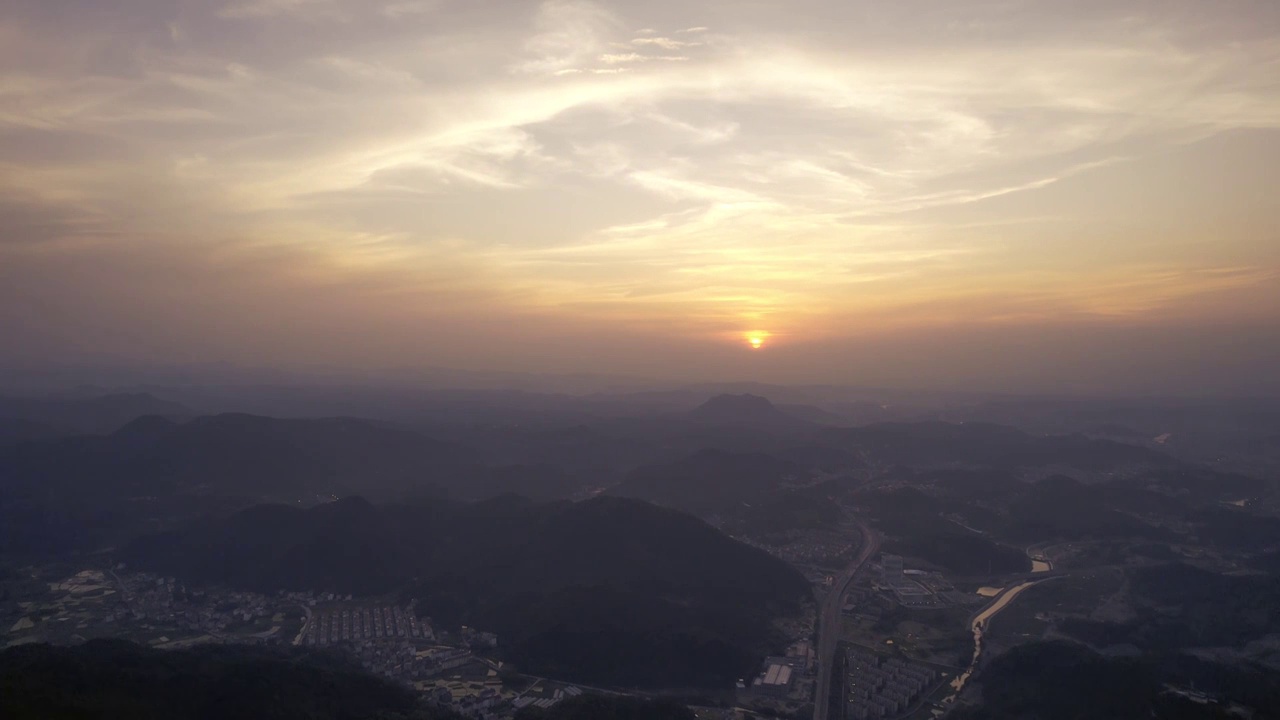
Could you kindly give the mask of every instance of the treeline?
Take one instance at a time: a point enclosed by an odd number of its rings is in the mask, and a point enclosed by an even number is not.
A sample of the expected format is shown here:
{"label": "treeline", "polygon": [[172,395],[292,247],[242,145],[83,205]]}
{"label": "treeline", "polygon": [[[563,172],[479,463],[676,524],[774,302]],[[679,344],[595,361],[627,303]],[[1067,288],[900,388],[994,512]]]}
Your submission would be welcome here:
{"label": "treeline", "polygon": [[222,720],[230,718],[321,720],[461,720],[457,714],[421,705],[413,692],[369,674],[337,655],[244,646],[203,646],[189,650],[159,651],[121,640],[95,640],[73,648],[37,644],[16,646],[0,653],[0,716],[9,720],[45,720],[52,718],[155,720]]}
{"label": "treeline", "polygon": [[1129,572],[1131,594],[1137,617],[1124,623],[1104,622],[1073,618],[1062,622],[1062,630],[1071,636],[1095,646],[1130,644],[1144,650],[1166,651],[1192,647],[1238,646],[1260,637],[1280,631],[1280,577],[1269,575],[1227,576],[1179,563],[1134,569]]}
{"label": "treeline", "polygon": [[809,595],[808,584],[796,570],[761,550],[739,543],[692,516],[629,499],[602,497],[578,503],[541,504],[506,496],[471,505],[440,501],[376,507],[355,497],[306,510],[275,506],[253,508],[223,521],[213,521],[136,541],[123,555],[131,565],[182,578],[268,592],[280,589],[399,595],[417,600],[417,612],[431,617],[437,627],[473,626],[497,632],[503,657],[530,672],[595,685],[635,687],[725,687],[752,670],[760,657],[779,648],[772,619],[797,612]]}
{"label": "treeline", "polygon": [[529,706],[516,713],[515,720],[695,720],[696,715],[685,706],[673,702],[622,696],[605,696],[588,694],[565,700],[548,709],[543,709]]}
{"label": "treeline", "polygon": [[[1229,710],[1232,702],[1263,713],[1255,717],[1269,717],[1280,704],[1280,682],[1275,674],[1241,666],[1225,666],[1179,655],[1152,655],[1135,658],[1108,658],[1079,645],[1062,641],[1022,645],[995,659],[980,675],[982,706],[958,709],[950,716],[955,720],[980,720],[1012,718],[1035,718],[1039,720],[1129,720],[1133,718],[1153,718],[1161,720],[1222,720],[1238,716]],[[1196,702],[1170,691],[1169,687],[1193,687],[1209,695],[1208,702]]]}

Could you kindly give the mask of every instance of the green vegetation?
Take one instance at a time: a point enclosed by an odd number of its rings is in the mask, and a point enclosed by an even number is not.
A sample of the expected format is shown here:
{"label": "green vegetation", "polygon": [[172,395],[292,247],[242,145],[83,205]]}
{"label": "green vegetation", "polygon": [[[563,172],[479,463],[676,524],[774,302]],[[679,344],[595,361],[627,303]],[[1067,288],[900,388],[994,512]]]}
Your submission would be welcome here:
{"label": "green vegetation", "polygon": [[1172,464],[1169,457],[1155,451],[1105,440],[1094,440],[1078,435],[1033,436],[1009,427],[977,422],[954,424],[942,422],[921,422],[917,423],[880,423],[857,428],[824,431],[822,438],[836,447],[848,446],[861,448],[875,461],[884,464],[930,465],[946,463],[1005,468],[1052,465],[1061,465],[1088,470],[1097,470],[1120,464],[1135,463]]}
{"label": "green vegetation", "polygon": [[839,507],[826,496],[803,490],[778,492],[753,505],[744,507],[739,511],[737,524],[740,532],[751,537],[760,537],[801,529],[822,529],[834,527],[841,521],[843,514]]}
{"label": "green vegetation", "polygon": [[972,534],[950,523],[942,521],[937,529],[928,533],[919,533],[901,540],[891,541],[885,544],[886,551],[909,557],[919,558],[952,574],[962,576],[987,576],[1030,571],[1031,563],[1024,553],[1014,548],[999,545],[986,538]]}
{"label": "green vegetation", "polygon": [[1132,658],[1106,658],[1078,645],[1061,642],[1024,644],[995,659],[981,674],[982,706],[957,710],[951,717],[957,720],[978,720],[1012,718],[1032,718],[1052,720],[1157,718],[1171,720],[1203,720],[1233,717],[1221,703],[1198,704],[1165,690],[1167,685],[1194,687],[1213,696],[1265,711],[1280,706],[1280,684],[1274,674],[1267,676],[1252,668],[1223,666],[1179,656]]}
{"label": "green vegetation", "polygon": [[1197,524],[1196,533],[1206,542],[1229,551],[1272,547],[1280,535],[1280,518],[1253,514],[1241,510],[1215,507],[1194,512],[1190,518]]}
{"label": "green vegetation", "polygon": [[536,708],[531,706],[521,710],[515,716],[516,720],[695,720],[696,716],[693,711],[682,705],[672,702],[631,697],[588,694],[565,700],[549,709]]}
{"label": "green vegetation", "polygon": [[698,514],[737,511],[744,503],[749,505],[759,503],[779,489],[784,478],[798,473],[798,466],[768,455],[752,453],[734,453],[713,449],[705,449],[670,463],[643,466],[635,470],[619,485],[609,491],[612,495],[637,498]]}
{"label": "green vegetation", "polygon": [[796,612],[808,593],[808,584],[795,569],[759,550],[739,543],[693,517],[635,500],[605,497],[578,503],[537,504],[511,497],[468,505],[438,502],[378,508],[353,498],[302,511],[274,505],[251,509],[229,519],[137,541],[126,553],[132,563],[167,574],[266,592],[278,590],[326,590],[358,594],[397,593],[418,599],[417,610],[445,629],[466,625],[498,632],[504,657],[530,672],[594,684],[645,686],[723,687],[752,670],[759,657],[777,648],[771,620]]}
{"label": "green vegetation", "polygon": [[884,544],[885,551],[923,560],[956,575],[987,575],[1029,571],[1032,563],[1022,550],[1000,545],[943,517],[944,513],[952,504],[931,497],[916,489],[859,493],[856,503],[872,512],[877,527],[892,536]]}
{"label": "green vegetation", "polygon": [[1273,576],[1226,576],[1181,564],[1134,568],[1130,573],[1130,599],[1137,613],[1136,619],[1122,623],[1069,619],[1062,623],[1062,631],[1096,646],[1127,644],[1150,650],[1171,650],[1194,647],[1237,646],[1264,635],[1280,631],[1280,578]]}
{"label": "green vegetation", "polygon": [[1057,620],[1069,617],[1087,617],[1103,602],[1123,587],[1124,571],[1103,569],[1090,571],[1082,571],[1028,588],[994,618],[988,628],[987,637],[993,641],[1011,644],[1030,638],[1039,638],[1050,624],[1036,617],[1042,614]]}
{"label": "green vegetation", "polygon": [[1035,483],[1009,505],[1005,525],[998,531],[1001,536],[1019,541],[1033,542],[1057,539],[1107,538],[1111,537],[1165,539],[1169,533],[1153,527],[1118,509],[1135,504],[1147,511],[1159,501],[1150,497],[1152,493],[1141,491],[1134,493],[1129,488],[1086,485],[1065,476],[1052,476]]}
{"label": "green vegetation", "polygon": [[184,651],[157,651],[124,641],[96,640],[74,647],[23,645],[0,652],[0,716],[10,720],[43,720],[54,718],[157,720],[221,720],[225,718],[296,718],[300,720],[444,720],[458,715],[421,706],[412,692],[368,674],[335,656],[239,646],[206,646]]}

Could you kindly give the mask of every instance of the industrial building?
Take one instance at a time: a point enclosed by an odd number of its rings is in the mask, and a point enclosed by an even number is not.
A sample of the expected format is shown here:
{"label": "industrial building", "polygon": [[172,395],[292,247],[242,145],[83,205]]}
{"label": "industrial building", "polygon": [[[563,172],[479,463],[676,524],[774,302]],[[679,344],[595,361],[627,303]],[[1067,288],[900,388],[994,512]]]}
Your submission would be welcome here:
{"label": "industrial building", "polygon": [[[752,683],[752,691],[761,695],[776,697],[784,697],[789,693],[793,679],[794,671],[790,665],[779,662],[774,662],[767,665],[766,669]],[[778,658],[769,658],[774,661]]]}

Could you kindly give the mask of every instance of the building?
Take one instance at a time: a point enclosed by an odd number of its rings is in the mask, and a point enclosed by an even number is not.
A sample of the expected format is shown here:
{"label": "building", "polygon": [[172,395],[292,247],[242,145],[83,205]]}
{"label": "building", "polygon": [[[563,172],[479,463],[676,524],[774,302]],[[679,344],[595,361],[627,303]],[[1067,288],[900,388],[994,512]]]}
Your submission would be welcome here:
{"label": "building", "polygon": [[788,665],[779,663],[768,664],[766,670],[753,682],[752,690],[762,695],[777,697],[783,697],[789,693],[793,677],[793,668]]}
{"label": "building", "polygon": [[903,560],[901,556],[886,554],[882,554],[881,559],[882,572],[883,576],[886,580],[900,578],[903,574],[904,570],[903,565]]}

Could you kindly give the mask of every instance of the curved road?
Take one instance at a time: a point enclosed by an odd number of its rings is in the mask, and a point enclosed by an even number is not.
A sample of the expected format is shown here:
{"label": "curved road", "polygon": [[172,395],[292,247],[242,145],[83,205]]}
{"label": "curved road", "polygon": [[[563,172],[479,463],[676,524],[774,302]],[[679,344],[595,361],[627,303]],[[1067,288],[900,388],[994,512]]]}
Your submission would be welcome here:
{"label": "curved road", "polygon": [[827,720],[834,659],[840,633],[842,601],[850,584],[867,561],[880,550],[880,536],[862,521],[857,521],[862,537],[862,548],[857,558],[834,580],[831,591],[824,600],[820,613],[818,648],[819,673],[815,697],[814,720]]}

